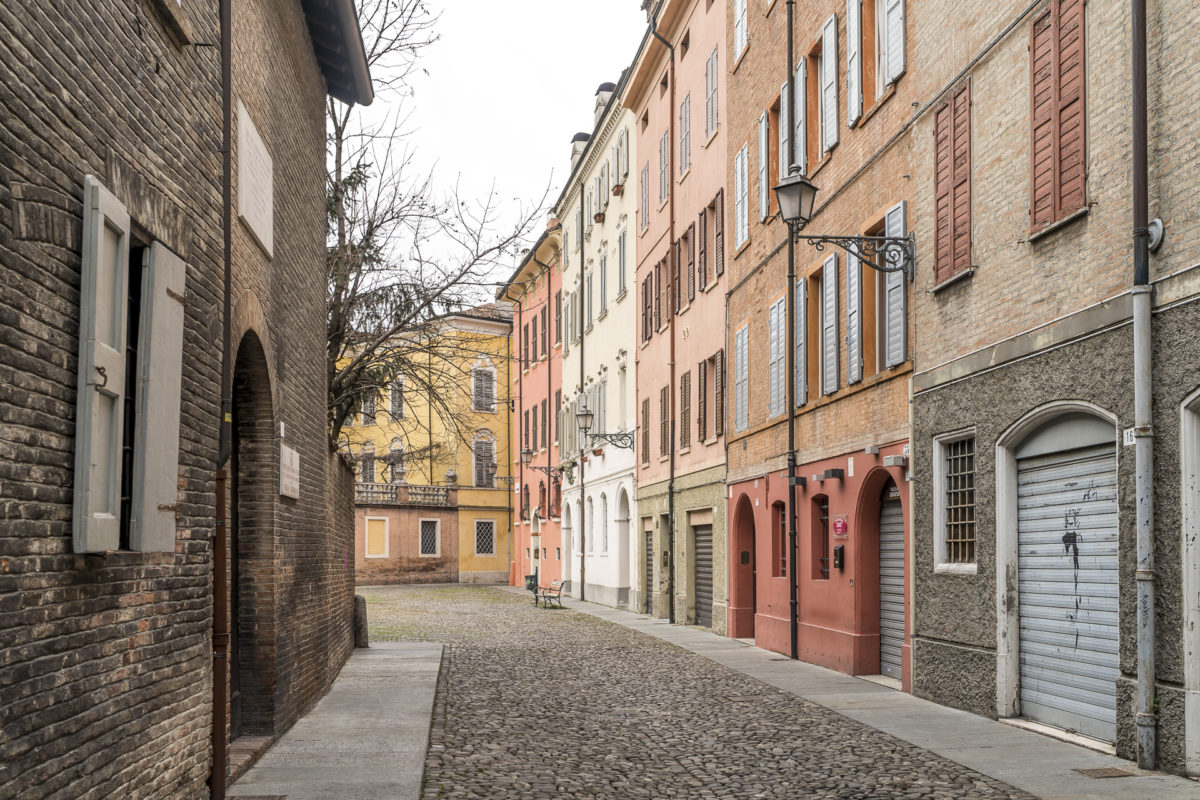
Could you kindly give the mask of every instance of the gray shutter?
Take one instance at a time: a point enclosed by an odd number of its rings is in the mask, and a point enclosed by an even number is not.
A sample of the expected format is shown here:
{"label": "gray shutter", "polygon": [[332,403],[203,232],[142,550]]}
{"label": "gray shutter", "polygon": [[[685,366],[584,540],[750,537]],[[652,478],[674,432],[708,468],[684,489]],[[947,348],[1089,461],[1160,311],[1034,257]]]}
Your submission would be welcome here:
{"label": "gray shutter", "polygon": [[807,326],[807,280],[801,277],[796,283],[795,292],[795,313],[796,317],[795,338],[795,405],[799,407],[807,402],[807,348],[806,344]]}
{"label": "gray shutter", "polygon": [[769,158],[769,128],[767,112],[763,111],[760,117],[759,124],[759,142],[758,146],[759,164],[758,172],[759,188],[760,221],[766,220],[769,214],[769,172],[768,168]]}
{"label": "gray shutter", "polygon": [[904,0],[887,0],[886,11],[887,60],[886,71],[886,82],[890,83],[897,79],[905,70],[905,7]]}
{"label": "gray shutter", "polygon": [[748,428],[748,327],[743,327],[736,335],[736,356],[737,360],[736,387],[736,400],[737,404],[736,417],[738,430],[744,430]]}
{"label": "gray shutter", "polygon": [[186,268],[182,260],[156,241],[149,249],[143,279],[138,375],[141,391],[137,412],[130,534],[131,548],[139,551],[171,552],[175,550],[181,402],[181,370],[185,313]]}
{"label": "gray shutter", "polygon": [[781,89],[780,98],[780,109],[778,123],[778,178],[782,180],[787,177],[791,159],[790,142],[788,120],[788,86],[786,82]]}
{"label": "gray shutter", "polygon": [[831,254],[824,262],[822,273],[822,313],[821,317],[822,329],[822,393],[828,395],[837,391],[839,385],[838,332],[838,283],[837,254]]}
{"label": "gray shutter", "polygon": [[[906,348],[906,296],[905,275],[903,271],[886,272],[885,290],[886,344],[885,343],[886,367],[891,367],[902,363],[907,359]],[[902,237],[906,235],[906,203],[902,201],[887,212],[885,224],[885,235],[889,237]]]}
{"label": "gray shutter", "polygon": [[807,108],[807,100],[806,86],[807,76],[806,59],[801,58],[797,65],[794,79],[795,135],[794,133],[797,161],[802,173],[807,173],[807,122],[806,118]]}
{"label": "gray shutter", "polygon": [[776,372],[776,364],[779,347],[779,328],[778,303],[772,303],[768,309],[768,416],[774,416],[777,412],[778,395],[781,389]]}
{"label": "gray shutter", "polygon": [[848,383],[856,383],[862,379],[862,336],[861,313],[861,281],[862,267],[857,257],[851,253],[847,258],[847,298],[846,302]]}
{"label": "gray shutter", "polygon": [[847,58],[848,126],[853,127],[861,117],[863,97],[862,87],[861,40],[861,0],[846,0],[847,46]]}
{"label": "gray shutter", "polygon": [[120,496],[124,403],[130,219],[126,208],[91,175],[85,178],[76,420],[73,522],[73,548],[78,553],[116,550],[120,542]]}
{"label": "gray shutter", "polygon": [[822,154],[829,151],[838,141],[839,129],[838,123],[837,42],[837,19],[834,13],[824,24],[822,38],[821,113],[822,137]]}

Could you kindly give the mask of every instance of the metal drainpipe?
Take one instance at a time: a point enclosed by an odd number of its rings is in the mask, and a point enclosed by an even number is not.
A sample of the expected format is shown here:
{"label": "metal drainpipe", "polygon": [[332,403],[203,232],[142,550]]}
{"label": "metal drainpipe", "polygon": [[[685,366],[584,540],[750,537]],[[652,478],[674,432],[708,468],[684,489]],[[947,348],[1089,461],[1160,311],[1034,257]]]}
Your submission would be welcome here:
{"label": "metal drainpipe", "polygon": [[[586,185],[583,179],[581,170],[578,191],[578,198],[580,205],[580,220],[584,223],[577,235],[579,251],[578,295],[580,308],[579,323],[581,336],[578,350],[579,360],[579,385],[581,398],[585,396],[585,354],[586,336],[583,316],[583,312],[587,299],[584,293],[584,273],[585,267],[583,243],[584,233],[587,223],[583,216],[585,211],[584,196]],[[581,601],[586,601],[586,550],[585,546],[586,524],[590,522],[587,512],[585,492],[585,469],[586,437],[581,435],[579,444],[580,448],[578,461],[580,478],[580,532],[579,536],[581,561],[579,597]],[[581,162],[586,154],[581,154]],[[597,419],[593,416],[593,426]]]}
{"label": "metal drainpipe", "polygon": [[[507,500],[507,513],[509,534],[508,538],[508,556],[510,563],[510,570],[513,559],[514,549],[513,539],[515,530],[513,513],[512,492],[506,490]],[[511,393],[512,336],[510,332],[506,345],[505,372],[505,390]],[[509,489],[511,489],[512,441],[512,427],[510,414],[510,424],[506,426],[506,456],[509,461]],[[523,586],[524,575],[520,574],[520,578]],[[510,317],[510,331],[512,322]],[[510,407],[506,404],[506,408]]]}
{"label": "metal drainpipe", "polygon": [[[524,349],[525,340],[521,339],[522,348],[518,357],[523,361],[519,364],[518,383],[518,393],[516,409],[516,418],[519,435],[518,440],[519,452],[523,452],[527,444],[524,437],[523,416],[523,380],[525,371],[523,362],[528,356]],[[524,461],[519,457],[519,486],[518,503],[520,510],[520,519],[522,524],[527,521],[525,517],[524,494],[526,488],[524,476]],[[524,298],[525,285],[521,299],[517,301],[517,323],[513,334],[519,338],[523,322]],[[535,585],[538,585],[538,571],[534,569]],[[534,560],[531,555],[530,568],[534,568]],[[532,549],[531,531],[529,532]]]}
{"label": "metal drainpipe", "polygon": [[[678,309],[674,307],[668,317],[669,360],[668,365],[668,417],[670,421],[668,449],[669,454],[667,563],[668,592],[668,621],[673,624],[676,620],[675,605],[675,473],[676,467],[674,442],[676,434],[675,423],[675,317]],[[669,210],[668,255],[672,255],[675,238],[675,193],[670,185],[674,177],[674,149],[673,126],[676,102],[675,47],[657,31],[657,21],[662,5],[660,1],[651,19],[650,33],[669,50],[669,111],[667,115],[668,155],[667,173],[668,179],[668,206]],[[674,286],[674,272],[670,271],[667,276],[669,286]]]}
{"label": "metal drainpipe", "polygon": [[[537,260],[536,251],[531,255],[532,262],[542,268],[546,278],[545,312],[547,321],[547,325],[543,333],[543,346],[547,351],[546,376],[547,380],[546,413],[543,414],[543,425],[549,432],[549,423],[545,418],[552,406],[551,400],[553,399],[551,366],[552,362],[552,347],[549,341],[550,317],[549,313],[552,295],[551,286],[552,275],[551,266]],[[552,503],[553,485],[557,480],[551,472],[546,472],[547,487],[546,508],[542,509],[548,522],[550,518],[550,510]],[[545,445],[547,452],[547,468],[552,467],[550,451],[550,439],[546,437]],[[560,567],[560,583],[563,578]],[[560,547],[561,545],[561,526],[560,528]]]}
{"label": "metal drainpipe", "polygon": [[[788,406],[787,455],[788,527],[789,555],[790,657],[798,660],[798,596],[797,565],[796,460],[795,419],[796,353],[795,242],[790,224],[788,228],[786,301],[787,311],[787,374],[786,401]],[[787,0],[787,60],[788,64],[786,114],[789,148],[789,175],[796,164],[795,150],[797,145],[794,122],[795,91],[793,85],[795,71],[793,22],[795,0]]]}
{"label": "metal drainpipe", "polygon": [[1133,185],[1134,271],[1133,301],[1136,509],[1137,654],[1138,658],[1136,715],[1138,762],[1142,769],[1153,769],[1156,763],[1155,666],[1155,611],[1152,390],[1152,290],[1149,284],[1148,160],[1146,0],[1132,0]]}
{"label": "metal drainpipe", "polygon": [[223,333],[221,407],[216,483],[216,505],[213,556],[213,715],[211,735],[212,757],[209,780],[211,800],[224,800],[226,794],[228,657],[230,643],[226,576],[228,520],[226,510],[228,472],[227,468],[232,448],[232,381],[233,359],[231,336],[232,254],[231,210],[232,196],[232,0],[220,0],[222,134],[222,217],[223,239]]}

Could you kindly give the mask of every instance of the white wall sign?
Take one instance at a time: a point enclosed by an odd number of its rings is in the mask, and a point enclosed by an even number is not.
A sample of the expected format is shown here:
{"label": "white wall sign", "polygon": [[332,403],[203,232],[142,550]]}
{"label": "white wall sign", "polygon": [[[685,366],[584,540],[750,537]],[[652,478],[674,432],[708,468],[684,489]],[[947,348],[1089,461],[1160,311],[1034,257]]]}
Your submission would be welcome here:
{"label": "white wall sign", "polygon": [[265,144],[259,134],[244,105],[238,100],[238,217],[269,256],[273,256],[273,162]]}
{"label": "white wall sign", "polygon": [[280,485],[279,492],[281,496],[297,499],[300,497],[300,459],[298,451],[280,443]]}

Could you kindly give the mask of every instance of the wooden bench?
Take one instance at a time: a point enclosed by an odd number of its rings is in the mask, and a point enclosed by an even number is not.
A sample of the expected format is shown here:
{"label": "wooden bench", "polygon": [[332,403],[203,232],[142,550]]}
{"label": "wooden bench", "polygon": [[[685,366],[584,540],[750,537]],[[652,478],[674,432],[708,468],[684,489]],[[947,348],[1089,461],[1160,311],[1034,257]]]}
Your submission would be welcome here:
{"label": "wooden bench", "polygon": [[544,608],[549,608],[556,602],[559,608],[564,608],[561,600],[561,596],[563,585],[562,581],[554,581],[547,587],[540,587],[537,598],[535,596],[535,606],[540,601]]}

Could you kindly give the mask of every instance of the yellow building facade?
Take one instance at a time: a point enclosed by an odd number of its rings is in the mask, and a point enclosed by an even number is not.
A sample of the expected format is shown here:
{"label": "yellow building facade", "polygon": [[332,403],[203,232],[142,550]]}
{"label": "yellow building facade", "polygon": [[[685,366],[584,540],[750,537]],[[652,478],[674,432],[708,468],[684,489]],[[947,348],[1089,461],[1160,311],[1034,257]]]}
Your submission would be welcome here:
{"label": "yellow building facade", "polygon": [[436,337],[425,358],[408,356],[409,371],[365,402],[344,432],[344,446],[357,464],[355,565],[358,584],[441,582],[498,583],[508,581],[512,534],[511,473],[508,388],[510,371],[511,313],[506,307],[488,304],[439,318]]}

